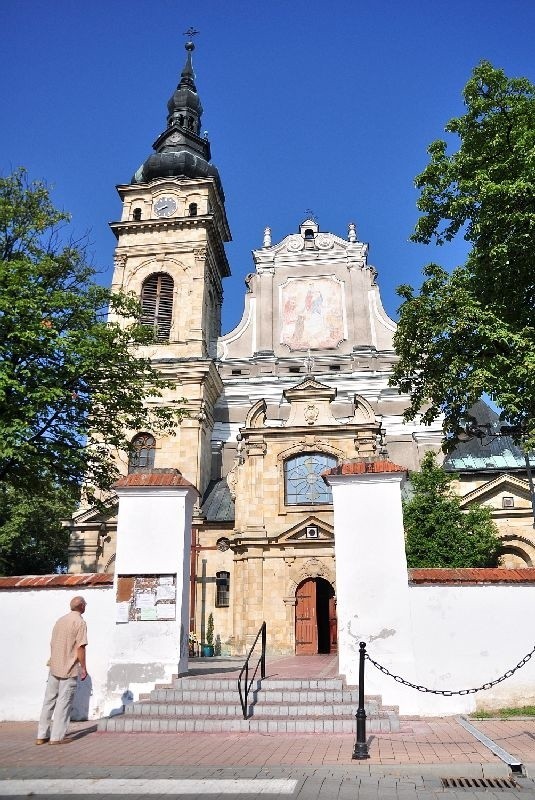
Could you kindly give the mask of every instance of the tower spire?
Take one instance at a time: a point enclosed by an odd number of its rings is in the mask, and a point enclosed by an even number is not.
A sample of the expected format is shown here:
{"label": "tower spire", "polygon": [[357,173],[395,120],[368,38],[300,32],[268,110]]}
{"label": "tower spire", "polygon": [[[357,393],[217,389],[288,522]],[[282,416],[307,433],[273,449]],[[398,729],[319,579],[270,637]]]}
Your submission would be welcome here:
{"label": "tower spire", "polygon": [[[192,54],[196,46],[190,38],[185,44],[187,56],[177,87],[168,102],[167,128],[153,144],[155,152],[147,158],[132,178],[132,183],[146,183],[160,177],[177,177],[194,178],[213,177],[217,179],[218,187],[222,193],[219,175],[216,167],[208,163],[211,157],[210,144],[207,137],[200,137],[203,108],[197,91],[192,61]],[[185,33],[190,37],[196,32],[191,29]]]}

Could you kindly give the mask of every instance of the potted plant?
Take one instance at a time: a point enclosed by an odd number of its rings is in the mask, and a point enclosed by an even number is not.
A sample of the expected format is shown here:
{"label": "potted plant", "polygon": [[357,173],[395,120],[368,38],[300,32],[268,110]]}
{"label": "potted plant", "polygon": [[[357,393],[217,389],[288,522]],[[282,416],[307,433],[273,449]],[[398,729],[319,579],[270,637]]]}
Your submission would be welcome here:
{"label": "potted plant", "polygon": [[202,647],[202,652],[203,656],[208,657],[212,657],[214,654],[214,626],[213,615],[211,612],[208,617],[208,622],[206,632],[206,643]]}

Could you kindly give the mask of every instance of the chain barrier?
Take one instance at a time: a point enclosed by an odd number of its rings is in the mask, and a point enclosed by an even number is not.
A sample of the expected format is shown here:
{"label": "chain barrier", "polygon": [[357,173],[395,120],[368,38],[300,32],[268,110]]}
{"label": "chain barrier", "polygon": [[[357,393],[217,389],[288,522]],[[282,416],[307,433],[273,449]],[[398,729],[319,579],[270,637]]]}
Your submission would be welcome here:
{"label": "chain barrier", "polygon": [[535,645],[532,650],[523,657],[514,668],[507,670],[503,675],[492,681],[485,683],[479,687],[475,688],[458,690],[445,690],[431,689],[422,685],[415,684],[392,672],[376,661],[366,652],[364,657],[380,671],[386,675],[392,678],[397,682],[423,693],[429,693],[448,697],[474,694],[480,691],[488,690],[512,676],[515,672],[523,667],[532,657],[535,653]]}

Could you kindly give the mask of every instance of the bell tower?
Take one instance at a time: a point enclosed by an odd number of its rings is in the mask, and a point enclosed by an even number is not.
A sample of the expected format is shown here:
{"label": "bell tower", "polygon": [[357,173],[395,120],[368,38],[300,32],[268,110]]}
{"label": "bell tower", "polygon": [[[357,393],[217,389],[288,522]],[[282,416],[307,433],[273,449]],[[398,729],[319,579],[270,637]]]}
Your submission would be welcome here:
{"label": "bell tower", "polygon": [[167,126],[153,144],[153,150],[128,183],[116,187],[123,203],[121,220],[110,225],[117,239],[112,290],[136,294],[141,304],[141,322],[153,331],[153,343],[142,348],[142,355],[149,357],[165,378],[176,384],[176,391],[170,391],[169,400],[184,396],[188,402],[188,418],[182,422],[176,436],[157,445],[155,467],[177,467],[202,494],[209,480],[211,452],[210,439],[213,424],[213,408],[223,386],[213,362],[217,340],[221,333],[222,279],[231,274],[223,245],[231,239],[225,208],[225,197],[217,168],[211,162],[210,144],[206,134],[201,135],[202,105],[197,91],[192,63],[193,42],[187,42],[185,64],[177,87],[168,102]]}

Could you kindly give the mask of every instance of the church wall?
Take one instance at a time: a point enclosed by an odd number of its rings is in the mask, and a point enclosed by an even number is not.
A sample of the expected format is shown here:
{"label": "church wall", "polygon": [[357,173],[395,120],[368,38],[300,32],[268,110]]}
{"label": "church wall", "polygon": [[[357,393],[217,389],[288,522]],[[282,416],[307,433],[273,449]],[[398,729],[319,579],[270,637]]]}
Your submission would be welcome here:
{"label": "church wall", "polygon": [[197,579],[195,591],[194,633],[201,644],[202,588],[200,581],[202,574],[202,560],[206,560],[206,572],[207,578],[214,579],[218,571],[225,571],[230,573],[230,592],[229,607],[216,608],[216,585],[213,581],[206,584],[206,592],[205,629],[208,622],[208,616],[211,611],[214,617],[214,641],[216,636],[220,636],[223,655],[229,655],[233,628],[232,609],[236,587],[233,559],[233,554],[230,549],[223,552],[217,547],[217,541],[221,538],[232,538],[232,531],[227,528],[218,529],[211,526],[209,529],[200,529],[198,533],[199,543],[195,555],[195,575]]}

